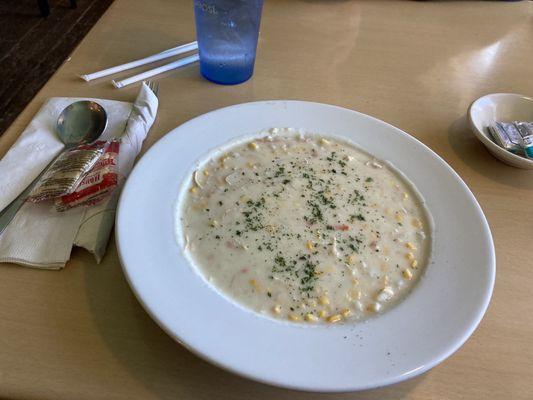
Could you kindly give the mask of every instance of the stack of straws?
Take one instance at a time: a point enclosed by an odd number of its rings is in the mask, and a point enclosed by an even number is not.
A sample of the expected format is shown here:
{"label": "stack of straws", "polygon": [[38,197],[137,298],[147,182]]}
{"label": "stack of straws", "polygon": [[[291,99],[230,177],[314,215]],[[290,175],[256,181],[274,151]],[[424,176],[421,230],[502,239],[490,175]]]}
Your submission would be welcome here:
{"label": "stack of straws", "polygon": [[175,61],[119,81],[112,80],[113,85],[117,88],[121,88],[130,84],[147,79],[153,76],[197,62],[199,60],[198,49],[198,43],[195,41],[190,43],[169,49],[160,53],[137,60],[128,63],[113,67],[93,73],[79,76],[86,81],[89,81],[100,78],[134,68],[164,59],[183,54],[194,50],[194,54]]}
{"label": "stack of straws", "polygon": [[488,129],[496,143],[503,148],[515,154],[524,156],[530,159],[533,159],[533,122],[515,121],[513,122],[496,122],[488,127]]}

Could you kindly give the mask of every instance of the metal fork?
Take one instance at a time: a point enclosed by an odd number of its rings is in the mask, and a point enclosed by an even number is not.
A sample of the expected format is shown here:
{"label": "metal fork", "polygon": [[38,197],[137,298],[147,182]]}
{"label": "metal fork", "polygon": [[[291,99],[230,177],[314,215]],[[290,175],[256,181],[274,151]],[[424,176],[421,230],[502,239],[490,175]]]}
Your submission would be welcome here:
{"label": "metal fork", "polygon": [[159,84],[158,82],[147,80],[149,81],[145,81],[145,82],[147,85],[152,91],[156,96],[157,97],[158,97],[159,89]]}

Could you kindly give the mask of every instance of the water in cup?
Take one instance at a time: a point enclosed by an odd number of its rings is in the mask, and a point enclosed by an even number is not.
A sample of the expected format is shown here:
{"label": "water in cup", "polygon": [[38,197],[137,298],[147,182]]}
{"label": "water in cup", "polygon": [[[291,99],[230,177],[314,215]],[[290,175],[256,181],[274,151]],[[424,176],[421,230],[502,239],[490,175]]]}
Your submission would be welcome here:
{"label": "water in cup", "polygon": [[197,38],[199,44],[200,64],[201,73],[206,78],[214,82],[224,84],[235,84],[243,82],[249,79],[253,73],[263,0],[195,0],[195,11]]}

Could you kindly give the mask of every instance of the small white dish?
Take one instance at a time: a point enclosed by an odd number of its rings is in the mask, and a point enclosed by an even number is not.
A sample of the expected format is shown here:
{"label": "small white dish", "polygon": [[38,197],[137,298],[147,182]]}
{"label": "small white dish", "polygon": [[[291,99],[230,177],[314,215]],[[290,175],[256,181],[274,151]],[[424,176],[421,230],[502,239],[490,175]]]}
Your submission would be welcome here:
{"label": "small white dish", "polygon": [[487,127],[496,121],[510,122],[515,121],[533,121],[533,98],[517,94],[509,93],[495,93],[483,96],[474,101],[470,106],[468,110],[468,117],[471,128],[476,137],[486,146],[490,153],[503,162],[514,167],[525,169],[533,169],[533,160],[514,154],[504,149],[493,141]]}
{"label": "small white dish", "polygon": [[[120,258],[126,278],[144,308],[169,335],[195,353],[216,365],[246,377],[282,387],[311,391],[342,392],[369,389],[402,381],[418,375],[437,365],[457,350],[473,332],[481,320],[489,303],[495,279],[495,256],[492,236],[483,212],[467,186],[448,164],[426,146],[408,134],[384,122],[357,112],[330,105],[298,101],[268,101],[236,105],[211,112],[193,119],[173,130],[154,145],[137,164],[126,182],[118,207],[116,226],[116,239]],[[388,160],[407,176],[423,196],[434,221],[432,259],[420,281],[406,299],[384,314],[355,324],[308,326],[273,320],[247,310],[224,297],[203,279],[189,263],[175,237],[175,208],[181,185],[197,162],[212,151],[240,137],[258,133],[272,127],[298,127],[306,131],[340,136],[357,144],[380,159]]]}

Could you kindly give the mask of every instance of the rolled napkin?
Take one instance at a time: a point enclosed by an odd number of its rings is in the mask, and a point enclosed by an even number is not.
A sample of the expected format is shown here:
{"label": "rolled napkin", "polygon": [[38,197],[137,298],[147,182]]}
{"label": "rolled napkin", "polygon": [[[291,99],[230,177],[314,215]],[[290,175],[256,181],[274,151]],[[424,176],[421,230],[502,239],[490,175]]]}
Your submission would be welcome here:
{"label": "rolled napkin", "polygon": [[86,208],[86,212],[75,239],[75,245],[86,249],[94,254],[98,264],[103,258],[114,221],[116,207],[121,189],[133,166],[136,157],[140,151],[143,142],[156,117],[158,105],[158,99],[144,83],[128,120],[125,132],[121,140],[118,164],[119,168],[120,180],[117,188],[109,200],[92,207]]}
{"label": "rolled napkin", "polygon": [[[0,237],[0,262],[10,262],[22,265],[50,269],[59,269],[64,267],[69,258],[73,245],[83,247],[94,254],[98,263],[103,256],[113,224],[115,209],[120,185],[111,198],[96,206],[75,208],[65,212],[57,212],[52,204],[24,204],[13,220]],[[86,99],[74,98],[51,98],[43,106],[30,124],[0,162],[0,209],[2,209],[21,193],[25,188],[60,151],[63,147],[55,132],[57,118],[62,110],[71,103]],[[119,156],[119,174],[124,178],[129,174],[136,156],[155,118],[158,105],[158,99],[144,83],[134,104],[124,102],[95,99],[91,99],[104,107],[108,116],[108,125],[101,139],[121,138],[121,146]]]}

